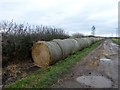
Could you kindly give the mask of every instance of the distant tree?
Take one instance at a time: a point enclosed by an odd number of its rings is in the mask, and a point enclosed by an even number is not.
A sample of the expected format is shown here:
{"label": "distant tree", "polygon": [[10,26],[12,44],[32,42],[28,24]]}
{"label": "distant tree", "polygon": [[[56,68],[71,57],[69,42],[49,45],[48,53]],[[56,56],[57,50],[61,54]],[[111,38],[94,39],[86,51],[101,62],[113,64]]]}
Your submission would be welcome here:
{"label": "distant tree", "polygon": [[92,31],[91,33],[94,37],[95,33],[95,29],[96,29],[94,25],[92,27]]}

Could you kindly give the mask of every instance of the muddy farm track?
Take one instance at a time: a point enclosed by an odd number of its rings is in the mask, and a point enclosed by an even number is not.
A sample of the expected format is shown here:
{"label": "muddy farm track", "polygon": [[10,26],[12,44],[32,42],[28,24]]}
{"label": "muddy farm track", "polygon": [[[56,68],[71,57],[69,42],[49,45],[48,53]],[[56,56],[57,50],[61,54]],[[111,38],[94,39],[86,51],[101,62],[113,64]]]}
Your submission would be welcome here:
{"label": "muddy farm track", "polygon": [[71,73],[69,74],[64,75],[61,79],[59,79],[57,83],[53,85],[52,84],[52,88],[118,88],[118,59],[120,55],[117,54],[119,54],[118,52],[119,46],[114,43],[109,39],[107,39],[97,48],[87,55],[84,59],[77,63],[77,65],[73,68]]}

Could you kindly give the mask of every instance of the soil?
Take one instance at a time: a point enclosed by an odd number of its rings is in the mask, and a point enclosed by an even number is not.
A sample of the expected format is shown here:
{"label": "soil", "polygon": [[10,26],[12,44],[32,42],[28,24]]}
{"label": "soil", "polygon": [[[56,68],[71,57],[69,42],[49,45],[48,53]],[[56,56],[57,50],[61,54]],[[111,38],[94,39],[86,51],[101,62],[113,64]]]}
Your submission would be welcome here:
{"label": "soil", "polygon": [[54,84],[50,87],[55,88],[118,88],[118,59],[120,55],[117,54],[119,54],[118,51],[120,49],[118,45],[112,42],[112,40],[108,39],[107,39],[99,46],[85,57],[81,60],[77,64],[72,70],[70,73],[65,75],[59,79],[57,83]]}
{"label": "soil", "polygon": [[32,61],[28,60],[28,61],[23,62],[25,63],[21,62],[18,62],[14,63],[16,62],[8,64],[7,66],[2,69],[2,84],[5,85],[9,84],[13,82],[15,82],[15,81],[27,76],[28,75],[38,70],[39,68],[40,70],[40,68],[34,65]]}

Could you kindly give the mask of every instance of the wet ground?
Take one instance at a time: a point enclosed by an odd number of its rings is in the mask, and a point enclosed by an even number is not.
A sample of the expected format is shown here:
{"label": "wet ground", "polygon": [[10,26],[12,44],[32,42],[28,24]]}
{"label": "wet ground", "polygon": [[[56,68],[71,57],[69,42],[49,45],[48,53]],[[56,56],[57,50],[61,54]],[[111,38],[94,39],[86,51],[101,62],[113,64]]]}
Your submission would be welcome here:
{"label": "wet ground", "polygon": [[120,55],[117,54],[119,54],[118,52],[119,46],[114,43],[109,39],[107,39],[97,48],[90,53],[83,59],[79,62],[77,64],[72,70],[73,71],[69,74],[64,75],[61,79],[59,79],[57,83],[53,85],[52,84],[52,88],[118,88],[118,59]]}
{"label": "wet ground", "polygon": [[22,79],[20,78],[26,77],[26,76],[31,74],[41,68],[38,68],[40,67],[35,66],[33,62],[29,60],[30,61],[27,61],[23,63],[24,62],[11,63],[2,69],[2,82],[3,86],[14,82],[17,80]]}

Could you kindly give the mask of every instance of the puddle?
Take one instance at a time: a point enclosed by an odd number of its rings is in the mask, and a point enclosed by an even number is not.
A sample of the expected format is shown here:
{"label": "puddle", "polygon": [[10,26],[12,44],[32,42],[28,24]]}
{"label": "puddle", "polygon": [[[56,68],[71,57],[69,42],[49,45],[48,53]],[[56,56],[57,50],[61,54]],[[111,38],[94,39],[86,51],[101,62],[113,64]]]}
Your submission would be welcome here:
{"label": "puddle", "polygon": [[113,63],[111,59],[103,58],[100,59],[100,64],[107,66],[111,65]]}
{"label": "puddle", "polygon": [[111,59],[101,58],[100,61],[111,61]]}
{"label": "puddle", "polygon": [[81,76],[76,79],[77,81],[78,82],[92,87],[99,88],[110,88],[112,86],[112,82],[108,79],[102,76]]}
{"label": "puddle", "polygon": [[120,46],[114,43],[111,43],[112,46]]}

